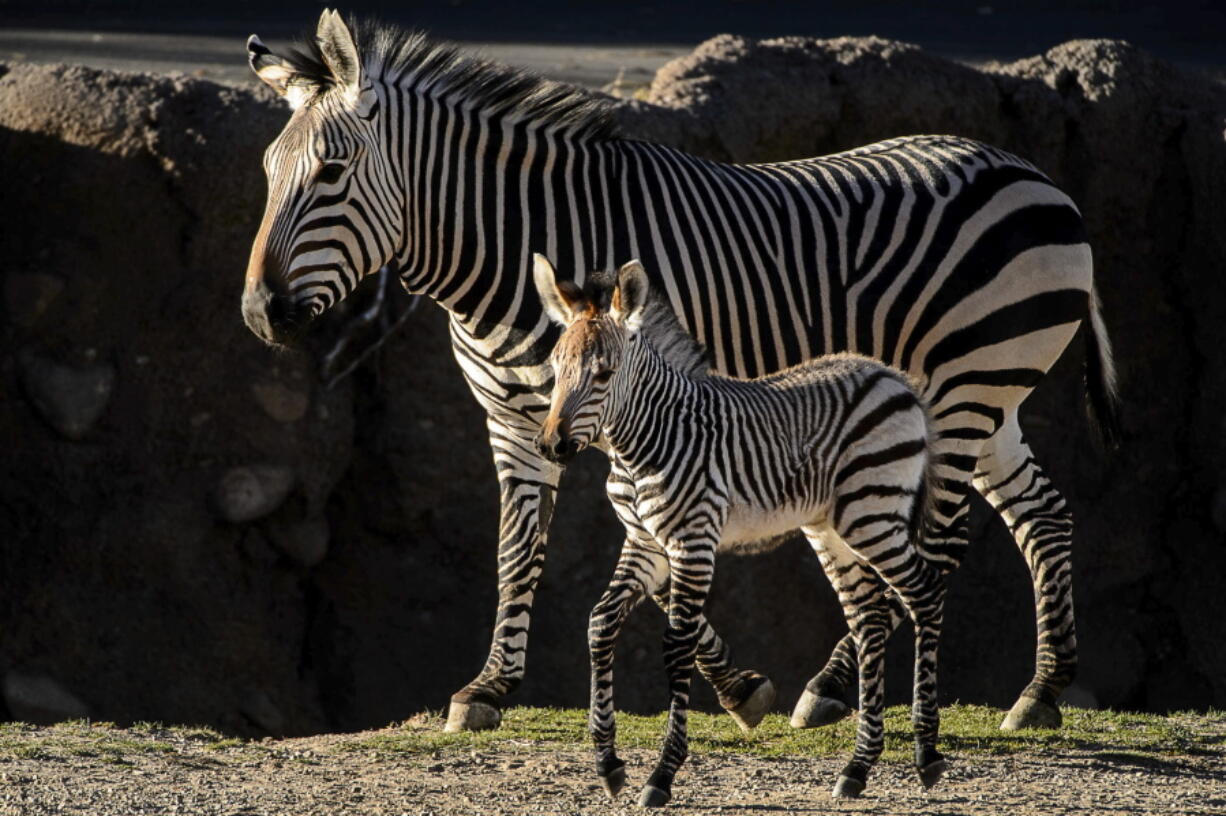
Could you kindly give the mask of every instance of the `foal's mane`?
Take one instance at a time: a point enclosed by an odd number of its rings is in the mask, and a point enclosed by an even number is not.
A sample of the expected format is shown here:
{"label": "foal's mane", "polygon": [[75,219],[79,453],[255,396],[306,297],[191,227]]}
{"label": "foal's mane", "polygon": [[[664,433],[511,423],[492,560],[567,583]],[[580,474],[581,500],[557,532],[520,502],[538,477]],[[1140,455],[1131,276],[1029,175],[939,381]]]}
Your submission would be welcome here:
{"label": "foal's mane", "polygon": [[[452,100],[473,109],[508,115],[558,129],[572,129],[577,137],[610,140],[619,136],[610,102],[579,87],[548,80],[532,73],[463,53],[457,46],[433,40],[421,30],[407,29],[365,18],[349,18],[348,23],[367,75],[410,90]],[[313,32],[284,55],[296,70],[325,90],[336,84]]]}
{"label": "foal's mane", "polygon": [[[640,336],[663,357],[667,363],[693,380],[707,377],[711,367],[706,348],[684,329],[667,299],[655,286],[649,289],[647,302],[644,307]],[[583,289],[584,297],[602,313],[607,313],[611,304],[612,293],[617,283],[617,273],[613,271],[599,271],[588,274]]]}

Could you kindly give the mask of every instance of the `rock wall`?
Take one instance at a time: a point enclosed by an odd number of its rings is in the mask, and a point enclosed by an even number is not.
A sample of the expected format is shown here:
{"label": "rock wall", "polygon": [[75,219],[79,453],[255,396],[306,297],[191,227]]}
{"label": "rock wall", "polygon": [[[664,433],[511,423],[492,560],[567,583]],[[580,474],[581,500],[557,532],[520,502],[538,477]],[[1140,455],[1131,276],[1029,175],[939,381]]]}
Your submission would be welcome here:
{"label": "rock wall", "polygon": [[[237,302],[248,249],[263,206],[260,154],[287,114],[263,92],[193,80],[12,64],[0,67],[1,258],[0,427],[8,466],[0,472],[0,677],[9,715],[33,720],[69,716],[207,723],[247,735],[376,726],[446,702],[484,660],[495,599],[497,494],[480,416],[449,354],[441,309],[422,308],[370,363],[332,390],[321,385],[313,352],[273,353],[242,327]],[[1222,348],[1226,92],[1117,42],[1072,42],[1033,59],[978,71],[877,39],[751,41],[724,35],[661,70],[644,101],[620,103],[625,131],[719,159],[762,161],[825,153],[908,132],[949,132],[981,138],[1033,159],[1077,199],[1090,225],[1102,298],[1123,376],[1125,447],[1109,461],[1095,455],[1081,411],[1080,348],[1074,347],[1029,403],[1024,421],[1035,448],[1078,515],[1076,582],[1082,665],[1077,702],[1156,709],[1226,705],[1226,654],[1220,585],[1226,529]],[[585,615],[609,576],[620,534],[600,492],[605,463],[593,452],[567,472],[533,627],[530,672],[515,702],[574,706],[586,703]],[[765,558],[721,560],[712,614],[743,663],[771,673],[787,706],[844,630],[832,595],[806,547],[794,541]],[[1007,705],[1029,678],[1034,640],[1028,574],[1000,523],[976,506],[971,558],[955,580],[943,650],[943,697]],[[620,650],[619,703],[634,710],[664,705],[658,613],[637,614]],[[891,656],[893,698],[909,694],[908,645],[898,637]]]}

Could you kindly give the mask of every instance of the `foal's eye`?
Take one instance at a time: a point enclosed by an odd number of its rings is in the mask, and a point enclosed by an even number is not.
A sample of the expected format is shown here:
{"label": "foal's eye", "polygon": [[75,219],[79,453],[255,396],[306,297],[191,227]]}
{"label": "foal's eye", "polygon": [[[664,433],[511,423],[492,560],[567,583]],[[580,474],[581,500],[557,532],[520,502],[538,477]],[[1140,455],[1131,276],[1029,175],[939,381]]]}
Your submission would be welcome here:
{"label": "foal's eye", "polygon": [[345,170],[345,164],[338,162],[327,162],[321,168],[317,174],[316,179],[318,183],[330,185],[337,183],[341,178]]}
{"label": "foal's eye", "polygon": [[602,384],[607,383],[613,374],[613,370],[609,369],[603,369],[595,374],[593,377],[593,381],[598,384]]}

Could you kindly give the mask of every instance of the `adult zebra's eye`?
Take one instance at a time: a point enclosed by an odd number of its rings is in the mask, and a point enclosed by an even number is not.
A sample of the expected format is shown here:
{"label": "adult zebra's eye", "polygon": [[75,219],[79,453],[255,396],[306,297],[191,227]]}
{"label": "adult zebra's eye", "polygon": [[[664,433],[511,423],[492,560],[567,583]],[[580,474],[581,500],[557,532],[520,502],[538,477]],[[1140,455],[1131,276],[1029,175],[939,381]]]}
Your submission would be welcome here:
{"label": "adult zebra's eye", "polygon": [[603,369],[595,374],[593,377],[593,381],[598,384],[606,384],[614,373],[612,369]]}
{"label": "adult zebra's eye", "polygon": [[321,168],[317,174],[316,179],[317,183],[331,185],[339,182],[345,170],[345,164],[338,162],[327,162]]}

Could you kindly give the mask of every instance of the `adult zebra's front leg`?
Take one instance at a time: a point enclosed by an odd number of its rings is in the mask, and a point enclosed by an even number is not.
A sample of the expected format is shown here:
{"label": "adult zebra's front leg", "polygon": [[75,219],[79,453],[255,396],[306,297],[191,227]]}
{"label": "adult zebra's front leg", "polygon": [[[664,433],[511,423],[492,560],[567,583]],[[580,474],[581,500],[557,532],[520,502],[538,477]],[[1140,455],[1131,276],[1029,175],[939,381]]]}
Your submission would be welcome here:
{"label": "adult zebra's front leg", "polygon": [[500,704],[503,697],[518,687],[524,677],[532,605],[544,562],[547,530],[562,469],[537,455],[531,445],[511,437],[491,423],[491,441],[500,484],[500,522],[498,552],[499,600],[489,655],[480,674],[451,698],[446,731],[495,729],[501,722]]}

